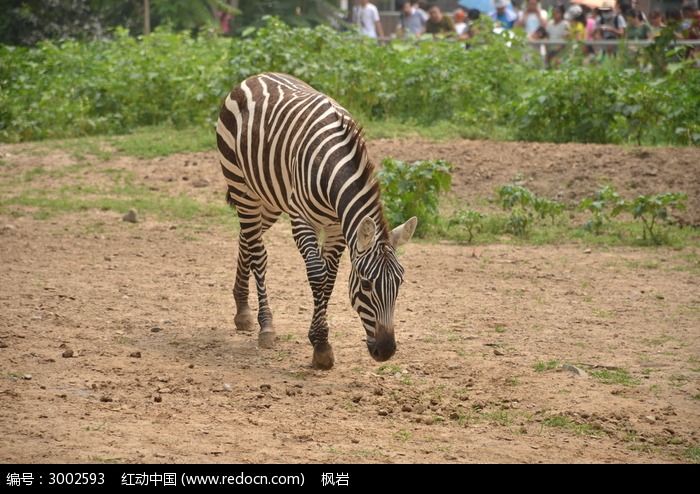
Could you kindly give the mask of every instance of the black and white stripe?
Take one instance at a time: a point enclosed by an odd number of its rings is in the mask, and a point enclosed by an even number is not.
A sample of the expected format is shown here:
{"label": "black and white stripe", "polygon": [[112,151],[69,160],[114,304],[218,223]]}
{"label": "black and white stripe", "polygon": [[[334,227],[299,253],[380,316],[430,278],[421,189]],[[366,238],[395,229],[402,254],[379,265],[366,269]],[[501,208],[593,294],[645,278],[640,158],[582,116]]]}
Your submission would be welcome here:
{"label": "black and white stripe", "polygon": [[[274,333],[265,285],[267,255],[261,236],[284,211],[291,219],[293,236],[306,264],[307,274],[314,298],[314,313],[308,336],[314,347],[314,365],[329,369],[333,364],[332,349],[328,343],[327,306],[336,278],[339,260],[347,245],[351,254],[350,298],[366,330],[368,347],[375,360],[387,360],[395,351],[393,320],[394,305],[403,276],[403,269],[396,258],[395,247],[409,240],[416,226],[415,218],[389,232],[384,218],[373,166],[369,159],[361,132],[347,111],[332,99],[299,80],[284,74],[266,73],[246,79],[228,95],[222,107],[217,125],[217,140],[221,167],[228,186],[227,200],[236,207],[240,221],[239,253],[236,280],[233,291],[237,309],[235,323],[240,330],[251,330],[254,322],[248,302],[248,285],[251,271],[255,279],[259,303],[260,346],[273,346]],[[320,232],[325,233],[322,248],[318,238]]]}

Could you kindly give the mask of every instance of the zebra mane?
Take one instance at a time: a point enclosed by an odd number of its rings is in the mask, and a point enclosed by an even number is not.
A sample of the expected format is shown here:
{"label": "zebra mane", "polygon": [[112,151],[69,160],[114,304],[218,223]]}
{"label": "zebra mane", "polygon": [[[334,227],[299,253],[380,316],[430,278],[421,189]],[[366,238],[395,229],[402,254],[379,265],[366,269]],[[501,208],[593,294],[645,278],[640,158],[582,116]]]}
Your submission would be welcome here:
{"label": "zebra mane", "polygon": [[379,214],[378,218],[373,218],[379,231],[381,239],[388,239],[390,230],[384,211],[384,206],[381,197],[381,191],[377,177],[378,169],[374,162],[370,159],[366,144],[364,129],[358,122],[349,117],[343,117],[344,123],[344,128],[349,136],[350,134],[356,142],[360,156],[366,157],[366,165],[369,175],[368,179],[371,184],[372,191],[379,201]]}

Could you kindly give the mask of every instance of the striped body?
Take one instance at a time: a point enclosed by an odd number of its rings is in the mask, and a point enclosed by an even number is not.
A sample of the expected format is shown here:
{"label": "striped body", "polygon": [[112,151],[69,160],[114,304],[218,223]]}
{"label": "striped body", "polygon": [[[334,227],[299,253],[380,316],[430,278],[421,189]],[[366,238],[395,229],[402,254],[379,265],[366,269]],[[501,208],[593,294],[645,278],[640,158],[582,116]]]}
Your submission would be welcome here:
{"label": "striped body", "polygon": [[[309,333],[314,349],[314,364],[326,368],[332,365],[332,352],[327,341],[326,307],[334,285],[339,259],[347,245],[350,249],[353,266],[350,282],[351,301],[362,319],[371,353],[374,347],[378,356],[388,358],[395,348],[393,336],[393,307],[403,271],[395,256],[393,240],[406,235],[407,231],[389,232],[384,219],[373,166],[369,160],[361,132],[347,111],[330,98],[297,79],[283,74],[266,73],[248,79],[232,90],[224,102],[217,125],[217,141],[221,167],[228,186],[227,200],[236,206],[241,224],[237,277],[233,292],[237,307],[236,326],[240,329],[251,329],[251,311],[248,305],[248,280],[251,270],[255,277],[259,302],[258,321],[261,327],[260,346],[271,346],[274,333],[264,280],[268,257],[261,237],[283,211],[290,216],[295,241],[305,261],[308,277],[314,296],[314,315]],[[323,246],[319,246],[318,235],[322,230],[325,235]],[[391,344],[380,345],[390,334]]]}

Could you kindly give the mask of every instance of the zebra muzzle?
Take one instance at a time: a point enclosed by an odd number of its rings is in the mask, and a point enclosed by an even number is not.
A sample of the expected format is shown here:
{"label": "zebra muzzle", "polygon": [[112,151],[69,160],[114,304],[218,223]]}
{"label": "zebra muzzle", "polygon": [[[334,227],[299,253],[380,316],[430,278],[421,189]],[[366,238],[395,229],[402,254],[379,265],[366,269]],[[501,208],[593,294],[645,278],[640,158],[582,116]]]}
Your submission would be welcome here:
{"label": "zebra muzzle", "polygon": [[379,362],[385,361],[391,358],[394,354],[396,350],[396,343],[393,329],[389,330],[380,326],[376,333],[376,337],[372,343],[368,342],[368,350],[373,359]]}

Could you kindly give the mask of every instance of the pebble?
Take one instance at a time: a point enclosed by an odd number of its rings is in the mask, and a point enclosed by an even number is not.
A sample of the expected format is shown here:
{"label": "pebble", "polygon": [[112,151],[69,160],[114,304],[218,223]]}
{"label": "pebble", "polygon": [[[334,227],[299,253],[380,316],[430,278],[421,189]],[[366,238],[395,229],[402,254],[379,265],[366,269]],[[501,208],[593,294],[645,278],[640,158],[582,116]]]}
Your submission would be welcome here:
{"label": "pebble", "polygon": [[134,223],[138,223],[138,218],[137,213],[134,209],[130,209],[127,213],[122,216],[122,220],[126,222]]}
{"label": "pebble", "polygon": [[162,402],[162,396],[158,395],[157,395],[155,396],[154,397],[154,402],[158,403]]}
{"label": "pebble", "polygon": [[72,349],[66,349],[66,350],[62,352],[62,357],[65,358],[69,358],[73,357],[74,353]]}
{"label": "pebble", "polygon": [[129,355],[129,357],[136,358],[141,358],[141,352],[139,351],[135,351],[137,352],[131,352]]}
{"label": "pebble", "polygon": [[263,391],[267,391],[271,390],[271,385],[269,384],[261,384],[260,386],[260,390]]}
{"label": "pebble", "polygon": [[103,395],[103,396],[100,397],[100,402],[111,402],[114,400],[111,397]]}

